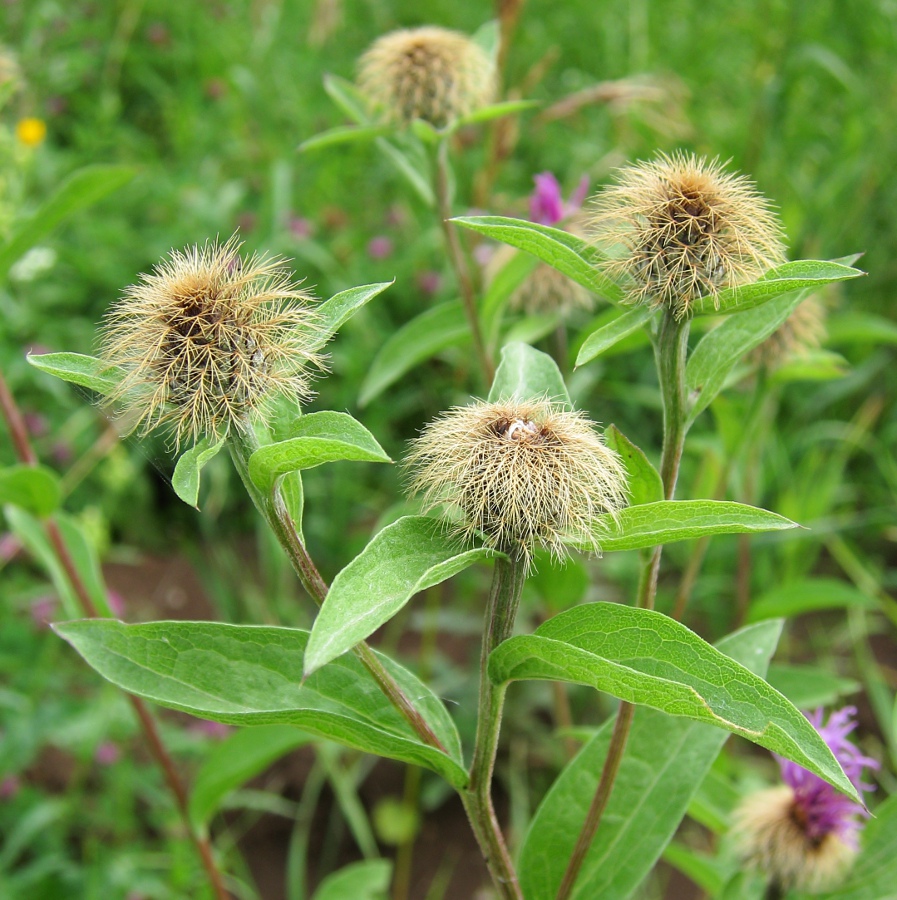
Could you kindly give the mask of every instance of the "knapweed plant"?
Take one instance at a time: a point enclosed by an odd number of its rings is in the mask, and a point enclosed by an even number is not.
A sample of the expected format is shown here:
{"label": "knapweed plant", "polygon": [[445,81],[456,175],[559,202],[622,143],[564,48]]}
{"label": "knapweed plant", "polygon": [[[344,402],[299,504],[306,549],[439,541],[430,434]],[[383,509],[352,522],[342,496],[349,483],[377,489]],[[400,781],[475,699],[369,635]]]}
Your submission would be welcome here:
{"label": "knapweed plant", "polygon": [[[769,204],[750,181],[716,162],[681,152],[626,167],[587,205],[584,230],[497,216],[454,217],[449,157],[458,128],[520,110],[524,104],[495,104],[494,50],[487,41],[432,27],[394,33],[376,41],[360,62],[358,87],[331,79],[327,88],[357,124],[307,141],[306,151],[349,140],[376,140],[438,217],[461,298],[431,321],[433,330],[461,322],[477,356],[471,398],[419,427],[402,466],[415,514],[393,516],[327,585],[303,535],[303,471],[336,460],[391,463],[374,434],[346,412],[304,410],[326,368],[325,346],[349,318],[390,286],[382,283],[354,287],[320,303],[281,259],[244,255],[238,238],[177,250],[127,290],[105,317],[96,358],[66,352],[32,357],[35,367],[95,391],[124,431],[163,429],[179,457],[172,484],[181,499],[196,505],[203,465],[226,448],[247,492],[318,609],[312,629],[165,620],[132,626],[104,616],[106,605],[80,602],[99,588],[97,567],[61,546],[66,576],[76,587],[70,621],[55,628],[98,673],[133,696],[210,720],[245,727],[292,725],[300,735],[431,770],[460,796],[499,897],[538,900],[630,897],[665,851],[731,733],[777,754],[787,787],[756,792],[737,815],[738,828],[705,880],[719,898],[761,898],[807,889],[853,898],[851,878],[868,878],[865,854],[853,863],[866,814],[860,771],[871,764],[847,741],[848,713],[810,719],[763,679],[783,625],[771,619],[740,629],[714,645],[654,606],[664,544],[796,528],[796,523],[768,510],[720,499],[676,499],[677,478],[690,426],[760,348],[819,287],[860,275],[848,262],[785,261],[783,233]],[[576,409],[556,360],[526,343],[507,339],[503,310],[534,267],[534,258],[606,306],[604,323],[582,335],[575,364],[585,366],[637,331],[653,344],[662,410],[659,466],[596,409]],[[619,700],[616,710],[560,772],[513,848],[493,804],[493,782],[507,692],[512,683],[531,680],[585,685]],[[477,682],[476,735],[463,745],[451,708],[417,675],[366,641],[416,596],[471,567],[492,568],[492,587],[476,600],[483,611],[481,665],[467,676]],[[640,578],[630,602],[584,602],[546,618],[536,627],[518,612],[524,585],[540,566],[582,553],[593,559],[623,551],[639,554]],[[462,240],[466,230],[517,248],[483,294]],[[201,815],[187,802],[184,812],[220,897],[228,891]],[[15,472],[26,507],[48,473],[27,465]],[[389,389],[389,377],[361,390],[368,405]],[[391,375],[398,378],[427,355],[418,353]],[[54,504],[40,503],[31,512],[50,517]],[[703,322],[699,340],[689,332],[696,318]],[[36,462],[19,440],[23,464]],[[15,432],[14,403],[3,403]],[[897,822],[891,803],[881,821]]]}

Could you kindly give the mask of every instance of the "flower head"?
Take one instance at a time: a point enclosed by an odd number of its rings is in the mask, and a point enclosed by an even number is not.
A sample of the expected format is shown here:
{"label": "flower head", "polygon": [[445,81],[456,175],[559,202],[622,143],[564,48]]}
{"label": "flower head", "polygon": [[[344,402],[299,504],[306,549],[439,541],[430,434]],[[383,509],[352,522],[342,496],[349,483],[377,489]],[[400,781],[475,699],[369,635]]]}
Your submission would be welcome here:
{"label": "flower head", "polygon": [[[785,785],[762,791],[747,798],[736,814],[741,853],[746,862],[761,871],[782,888],[815,891],[833,887],[847,871],[857,851],[859,832],[868,813],[864,807],[845,796],[819,777],[793,762],[777,757]],[[830,715],[824,726],[820,709],[809,717],[841,765],[846,775],[858,790],[869,791],[874,787],[862,781],[865,768],[879,768],[878,762],[863,755],[847,736],[856,728],[855,707],[846,707]]]}
{"label": "flower head", "polygon": [[34,148],[40,145],[46,137],[47,131],[46,123],[42,119],[30,117],[18,121],[16,127],[16,135],[19,141],[27,147]]}
{"label": "flower head", "polygon": [[621,169],[615,183],[596,195],[590,225],[595,240],[614,256],[607,264],[608,273],[620,278],[631,302],[669,307],[678,318],[688,315],[694,300],[754,280],[785,259],[781,227],[771,210],[769,203],[746,177],[725,172],[720,162],[679,153]]}
{"label": "flower head", "polygon": [[160,424],[171,426],[177,445],[203,437],[222,438],[232,427],[245,428],[250,414],[262,408],[275,393],[284,393],[299,403],[310,395],[306,364],[319,361],[313,350],[317,334],[316,316],[307,304],[311,298],[294,283],[282,260],[256,256],[241,258],[239,241],[233,238],[223,244],[211,243],[176,252],[129,288],[107,315],[100,352],[105,361],[124,370],[124,376],[110,399],[145,432]]}
{"label": "flower head", "polygon": [[598,549],[595,517],[618,509],[625,504],[627,489],[625,472],[616,454],[605,446],[594,425],[580,413],[568,411],[545,400],[521,401],[511,400],[453,408],[429,424],[413,444],[406,464],[412,469],[412,491],[421,493],[428,509],[448,502],[459,510],[462,518],[451,526],[467,540],[482,531],[487,545],[528,558],[536,547],[544,547],[559,557],[565,556],[567,542]]}
{"label": "flower head", "polygon": [[495,92],[495,67],[487,53],[469,37],[457,31],[430,26],[394,31],[379,38],[362,56],[359,66],[359,86],[372,104],[382,109],[388,119],[405,124],[419,118],[438,128],[491,102]]}

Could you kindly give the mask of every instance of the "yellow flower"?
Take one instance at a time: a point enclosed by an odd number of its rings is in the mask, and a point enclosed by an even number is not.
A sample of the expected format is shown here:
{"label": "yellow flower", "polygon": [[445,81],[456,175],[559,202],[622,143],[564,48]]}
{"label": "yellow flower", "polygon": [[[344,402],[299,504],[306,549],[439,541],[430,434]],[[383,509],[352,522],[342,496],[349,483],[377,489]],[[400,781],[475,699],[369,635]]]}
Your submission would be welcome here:
{"label": "yellow flower", "polygon": [[47,131],[46,124],[42,119],[29,117],[19,121],[16,126],[16,135],[19,141],[26,146],[34,148],[40,145],[45,140]]}

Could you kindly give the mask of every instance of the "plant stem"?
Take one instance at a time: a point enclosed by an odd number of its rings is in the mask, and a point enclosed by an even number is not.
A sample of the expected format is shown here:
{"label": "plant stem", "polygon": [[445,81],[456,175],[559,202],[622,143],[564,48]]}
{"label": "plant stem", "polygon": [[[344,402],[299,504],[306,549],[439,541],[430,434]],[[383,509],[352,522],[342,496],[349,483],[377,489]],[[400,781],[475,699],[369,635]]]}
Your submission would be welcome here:
{"label": "plant stem", "polygon": [[[210,843],[207,837],[197,832],[190,820],[188,794],[149,710],[140,697],[125,693],[139,721],[151,753],[162,771],[188,834],[196,847],[216,898],[226,900],[230,896],[224,885],[223,878],[216,865]],[[98,618],[99,614],[87,588],[79,573],[55,519],[48,517],[43,522],[44,530],[70,585],[87,617]],[[0,405],[18,457],[22,463],[31,466],[38,465],[38,459],[32,447],[22,415],[0,371]]]}
{"label": "plant stem", "polygon": [[[228,443],[235,466],[256,507],[271,528],[286,553],[305,589],[318,606],[322,606],[329,588],[307,551],[279,490],[263,493],[253,482],[249,473],[249,458],[258,445],[248,426],[243,433],[231,436]],[[408,698],[367,643],[362,641],[353,648],[353,652],[392,704],[406,720],[423,742],[444,752],[448,752],[419,711]]]}
{"label": "plant stem", "polygon": [[457,277],[461,294],[461,298],[470,328],[476,354],[487,384],[491,384],[495,371],[492,361],[485,344],[476,307],[476,300],[473,281],[468,263],[461,246],[456,229],[449,221],[452,217],[448,151],[449,147],[449,138],[444,138],[439,141],[435,156],[435,190],[438,214],[445,239],[449,257]]}
{"label": "plant stem", "polygon": [[523,900],[516,873],[494,810],[491,789],[506,686],[493,684],[488,675],[488,662],[491,652],[511,635],[526,574],[526,561],[517,556],[497,557],[486,615],[486,630],[482,641],[477,731],[468,787],[461,796],[472,827],[500,897],[506,900]]}
{"label": "plant stem", "polygon": [[[687,411],[685,377],[689,323],[687,319],[677,320],[670,311],[663,312],[655,346],[655,353],[663,405],[663,420],[664,432],[660,472],[666,500],[673,500],[687,429]],[[598,786],[555,900],[567,900],[572,893],[587,852],[598,829],[622,761],[634,714],[634,705],[623,701],[619,707]],[[636,603],[639,608],[654,609],[662,549],[661,544],[655,548],[641,570]]]}

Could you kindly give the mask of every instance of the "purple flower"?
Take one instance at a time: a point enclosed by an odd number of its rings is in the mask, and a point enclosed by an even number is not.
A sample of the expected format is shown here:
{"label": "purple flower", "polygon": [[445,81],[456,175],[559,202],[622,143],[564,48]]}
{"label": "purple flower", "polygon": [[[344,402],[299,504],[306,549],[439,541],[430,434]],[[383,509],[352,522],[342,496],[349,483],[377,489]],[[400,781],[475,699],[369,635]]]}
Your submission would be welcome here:
{"label": "purple flower", "polygon": [[107,594],[107,601],[111,612],[116,616],[123,616],[125,609],[125,604],[124,599],[121,594],[113,590],[109,590]]}
{"label": "purple flower", "polygon": [[566,205],[563,201],[560,184],[555,176],[550,172],[544,172],[534,176],[535,189],[530,198],[530,219],[535,223],[554,226],[571,213],[580,208],[585,199],[588,189],[588,178],[584,176]]}
{"label": "purple flower", "polygon": [[8,775],[0,781],[0,799],[5,800],[13,798],[19,792],[21,785],[19,778],[14,775]]}
{"label": "purple flower", "polygon": [[117,762],[120,757],[120,751],[117,745],[111,741],[103,741],[96,749],[94,756],[95,761],[102,766],[108,766]]}
{"label": "purple flower", "polygon": [[288,225],[289,229],[293,236],[299,239],[305,239],[311,237],[314,231],[314,224],[308,219],[299,215],[294,215],[289,218]]}
{"label": "purple flower", "polygon": [[[777,756],[784,782],[792,789],[794,809],[807,836],[811,841],[819,841],[827,835],[833,833],[854,849],[862,823],[858,817],[868,817],[869,813],[863,806],[851,800],[819,777],[795,763]],[[838,760],[848,778],[858,791],[872,791],[875,786],[862,782],[864,768],[877,769],[880,764],[875,760],[862,755],[860,750],[846,738],[856,727],[856,707],[849,706],[832,713],[824,725],[822,708],[807,716]]]}
{"label": "purple flower", "polygon": [[373,259],[378,260],[387,258],[393,253],[393,243],[391,239],[385,236],[378,236],[371,239],[367,246],[367,253]]}
{"label": "purple flower", "polygon": [[442,279],[440,273],[432,270],[427,270],[417,273],[416,279],[418,288],[427,296],[432,296],[437,293],[441,285]]}
{"label": "purple flower", "polygon": [[31,605],[30,612],[33,624],[39,628],[46,628],[54,614],[58,603],[57,598],[51,595],[44,595],[34,600]]}
{"label": "purple flower", "polygon": [[189,723],[188,728],[193,733],[214,739],[220,740],[225,738],[233,731],[232,727],[222,723],[207,720],[197,719]]}

